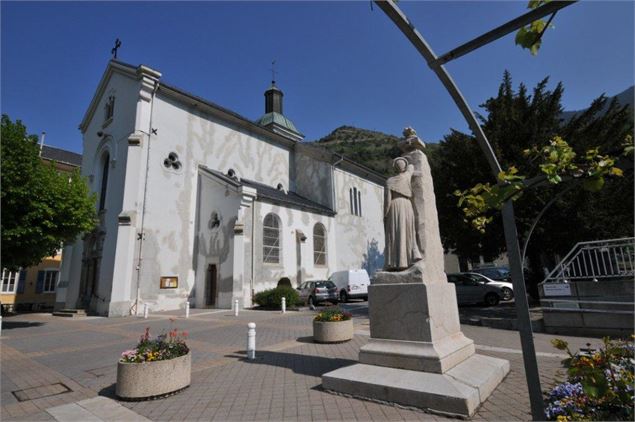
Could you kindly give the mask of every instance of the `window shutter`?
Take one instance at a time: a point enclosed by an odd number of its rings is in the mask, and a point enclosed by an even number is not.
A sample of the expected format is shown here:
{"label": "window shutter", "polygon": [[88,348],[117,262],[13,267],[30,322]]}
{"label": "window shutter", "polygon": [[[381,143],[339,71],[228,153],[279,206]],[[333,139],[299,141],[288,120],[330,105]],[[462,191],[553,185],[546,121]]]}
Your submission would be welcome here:
{"label": "window shutter", "polygon": [[17,293],[24,293],[25,288],[27,271],[26,270],[22,270],[19,272],[19,276],[17,288]]}
{"label": "window shutter", "polygon": [[47,272],[43,271],[38,271],[36,287],[36,293],[42,293],[43,291],[43,289],[45,274]]}

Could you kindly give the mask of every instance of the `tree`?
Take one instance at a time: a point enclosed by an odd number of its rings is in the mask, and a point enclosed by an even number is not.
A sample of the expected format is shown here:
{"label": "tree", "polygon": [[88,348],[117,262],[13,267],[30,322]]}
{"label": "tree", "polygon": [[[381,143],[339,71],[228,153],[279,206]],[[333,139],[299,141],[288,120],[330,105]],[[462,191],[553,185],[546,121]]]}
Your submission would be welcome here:
{"label": "tree", "polygon": [[[453,130],[434,149],[425,151],[430,163],[433,178],[441,237],[445,251],[451,251],[458,256],[461,269],[466,271],[468,260],[478,260],[481,255],[488,260],[498,257],[504,250],[504,239],[502,231],[492,230],[482,233],[472,229],[457,206],[457,199],[453,192],[457,189],[473,185],[474,180],[488,180],[490,176],[489,168],[485,159],[478,146],[471,137],[458,131]],[[500,221],[500,216],[495,217]]]}
{"label": "tree", "polygon": [[[555,254],[563,255],[578,241],[633,235],[632,157],[617,164],[612,157],[624,150],[624,141],[633,130],[633,123],[628,109],[612,101],[606,111],[602,111],[608,100],[604,95],[596,99],[586,111],[566,122],[561,121],[561,100],[564,89],[560,82],[552,91],[547,89],[548,77],[540,82],[530,95],[523,83],[514,91],[510,74],[506,71],[497,96],[486,101],[482,106],[486,112],[486,116],[479,116],[486,134],[503,168],[509,169],[500,176],[508,182],[499,184],[486,172],[484,160],[473,156],[477,153],[472,136],[452,132],[441,144],[442,167],[436,172],[447,171],[450,162],[456,161],[455,167],[463,174],[449,176],[441,174],[439,178],[449,180],[447,185],[435,184],[436,196],[447,198],[454,187],[460,191],[463,201],[460,206],[470,212],[482,207],[483,212],[466,215],[468,222],[475,222],[477,227],[482,228],[490,221],[490,228],[479,236],[465,235],[468,226],[460,209],[452,206],[452,201],[440,201],[441,231],[446,245],[463,244],[463,250],[478,250],[500,234],[496,227],[499,216],[491,211],[496,200],[501,206],[506,195],[516,196],[516,219],[519,234],[524,237],[535,218],[549,200],[559,193],[563,187],[544,183],[539,189],[515,190],[529,179],[542,174],[544,180],[560,181],[568,172],[570,181],[585,179],[579,184],[601,185],[606,178],[606,189],[597,195],[576,187],[560,198],[543,218],[533,234],[528,253],[534,276],[530,281],[534,284],[542,279],[542,267],[551,265],[549,258]],[[625,177],[610,177],[620,175],[626,169]]]}
{"label": "tree", "polygon": [[92,230],[96,223],[95,195],[90,193],[87,183],[77,170],[71,173],[59,173],[53,165],[47,165],[40,160],[36,136],[27,135],[26,127],[18,120],[14,122],[6,115],[1,116],[1,162],[2,174],[0,195],[2,208],[1,231],[1,243],[2,267],[13,269],[37,264],[45,257],[54,255],[62,247],[63,243],[74,241],[80,234]]}

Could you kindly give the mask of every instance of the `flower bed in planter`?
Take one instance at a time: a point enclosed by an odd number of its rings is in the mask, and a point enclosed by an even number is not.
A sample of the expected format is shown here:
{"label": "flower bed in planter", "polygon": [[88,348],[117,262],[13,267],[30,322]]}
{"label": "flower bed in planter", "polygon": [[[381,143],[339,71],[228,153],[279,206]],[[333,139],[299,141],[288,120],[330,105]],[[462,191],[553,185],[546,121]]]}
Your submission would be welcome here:
{"label": "flower bed in planter", "polygon": [[186,333],[178,334],[176,330],[172,330],[168,333],[160,335],[155,339],[150,339],[149,329],[147,329],[136,348],[123,353],[117,368],[117,375],[116,394],[120,399],[129,400],[137,400],[148,399],[176,392],[189,386],[191,377],[191,353],[185,342]]}
{"label": "flower bed in planter", "polygon": [[568,380],[558,385],[551,390],[546,405],[546,419],[559,421],[610,420],[622,420],[631,421],[635,418],[634,405],[634,348],[633,341],[612,340],[604,337],[604,346],[599,350],[594,350],[583,353],[574,354],[569,350],[567,342],[557,339],[552,340],[552,344],[558,349],[566,351],[569,357],[565,362],[567,368]]}
{"label": "flower bed in planter", "polygon": [[336,343],[348,341],[352,339],[354,334],[354,329],[352,317],[350,313],[342,311],[337,309],[326,310],[319,313],[315,318],[313,322],[313,333],[314,341],[318,343]]}

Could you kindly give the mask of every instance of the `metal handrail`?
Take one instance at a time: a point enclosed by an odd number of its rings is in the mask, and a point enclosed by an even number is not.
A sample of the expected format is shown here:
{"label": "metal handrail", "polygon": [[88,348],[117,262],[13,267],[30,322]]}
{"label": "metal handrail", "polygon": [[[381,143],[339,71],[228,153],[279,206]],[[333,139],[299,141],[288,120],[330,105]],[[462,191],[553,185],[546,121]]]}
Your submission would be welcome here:
{"label": "metal handrail", "polygon": [[589,280],[598,281],[602,279],[621,278],[635,276],[635,238],[626,238],[581,242],[577,243],[563,259],[549,274],[542,283],[565,282],[580,280]]}

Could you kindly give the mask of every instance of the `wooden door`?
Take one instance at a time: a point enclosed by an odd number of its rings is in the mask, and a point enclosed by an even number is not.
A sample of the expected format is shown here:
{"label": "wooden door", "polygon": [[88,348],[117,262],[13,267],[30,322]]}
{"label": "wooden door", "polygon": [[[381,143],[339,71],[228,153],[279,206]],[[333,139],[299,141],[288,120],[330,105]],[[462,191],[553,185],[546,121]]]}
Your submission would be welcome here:
{"label": "wooden door", "polygon": [[217,265],[215,264],[210,264],[208,267],[207,277],[206,298],[206,306],[215,306],[216,302],[218,282]]}

